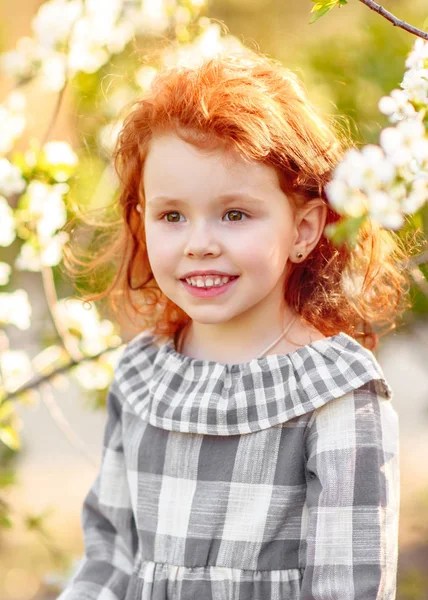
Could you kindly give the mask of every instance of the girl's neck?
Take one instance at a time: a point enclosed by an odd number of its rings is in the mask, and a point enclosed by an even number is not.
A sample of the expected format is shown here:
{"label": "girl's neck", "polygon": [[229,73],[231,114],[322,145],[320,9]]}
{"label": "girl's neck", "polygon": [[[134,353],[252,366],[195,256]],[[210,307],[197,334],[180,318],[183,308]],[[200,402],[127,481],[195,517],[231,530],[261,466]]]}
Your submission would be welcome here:
{"label": "girl's neck", "polygon": [[289,353],[301,346],[323,337],[318,331],[303,325],[297,313],[287,310],[279,324],[269,323],[264,329],[249,328],[240,335],[226,337],[217,335],[212,337],[208,335],[212,330],[212,326],[207,327],[198,323],[191,321],[180,331],[176,338],[176,350],[191,358],[234,364],[247,362],[262,355]]}

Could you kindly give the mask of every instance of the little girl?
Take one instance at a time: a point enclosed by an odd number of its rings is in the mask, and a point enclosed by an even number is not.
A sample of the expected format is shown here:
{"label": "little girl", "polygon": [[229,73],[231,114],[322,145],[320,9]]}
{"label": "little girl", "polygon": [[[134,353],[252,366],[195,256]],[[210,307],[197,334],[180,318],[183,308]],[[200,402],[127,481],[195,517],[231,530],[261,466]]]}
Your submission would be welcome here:
{"label": "little girl", "polygon": [[311,106],[295,76],[270,58],[251,53],[211,58],[192,68],[177,67],[164,70],[126,118],[116,149],[116,165],[121,181],[120,207],[124,222],[89,268],[117,264],[113,283],[95,297],[110,296],[119,315],[127,310],[142,331],[125,347],[107,397],[108,413],[101,469],[82,507],[86,554],[60,600],[394,600],[396,584],[399,501],[398,426],[389,386],[371,350],[377,345],[373,325],[393,323],[405,308],[406,277],[398,262],[404,255],[394,235],[367,221],[355,246],[335,247],[323,233],[326,225],[341,218],[329,205],[323,189],[343,153],[337,137]]}

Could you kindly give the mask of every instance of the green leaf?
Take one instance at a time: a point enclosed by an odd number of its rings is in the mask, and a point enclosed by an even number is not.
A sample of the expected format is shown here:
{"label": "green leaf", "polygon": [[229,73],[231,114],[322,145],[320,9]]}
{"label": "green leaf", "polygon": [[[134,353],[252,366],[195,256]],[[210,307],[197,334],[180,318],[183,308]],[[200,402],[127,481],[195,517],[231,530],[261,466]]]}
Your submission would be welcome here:
{"label": "green leaf", "polygon": [[0,422],[4,421],[9,418],[14,414],[15,410],[14,403],[11,401],[7,401],[0,404]]}
{"label": "green leaf", "polygon": [[339,246],[346,242],[353,248],[356,244],[358,238],[358,234],[361,226],[367,217],[367,214],[360,217],[350,218],[344,218],[337,223],[327,225],[324,230],[324,234],[332,241],[334,245]]}
{"label": "green leaf", "polygon": [[16,475],[14,471],[8,470],[3,470],[5,471],[0,471],[0,489],[13,485],[16,483]]}
{"label": "green leaf", "polygon": [[337,6],[338,8],[347,4],[349,0],[312,0],[315,4],[311,11],[313,14],[310,21],[310,25],[316,21],[323,16],[328,12]]}
{"label": "green leaf", "polygon": [[14,430],[12,426],[8,425],[0,426],[0,441],[2,442],[11,449],[16,451],[20,450],[21,446],[19,436],[16,430]]}
{"label": "green leaf", "polygon": [[11,528],[13,524],[11,518],[6,514],[0,514],[0,529],[9,529]]}

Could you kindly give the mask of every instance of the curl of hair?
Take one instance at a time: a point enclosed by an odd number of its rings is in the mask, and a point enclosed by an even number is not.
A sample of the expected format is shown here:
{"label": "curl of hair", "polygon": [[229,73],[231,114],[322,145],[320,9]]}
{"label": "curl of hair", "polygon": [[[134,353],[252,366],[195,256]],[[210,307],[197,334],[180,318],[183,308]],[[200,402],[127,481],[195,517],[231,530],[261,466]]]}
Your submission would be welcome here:
{"label": "curl of hair", "polygon": [[[65,250],[64,269],[76,280],[89,276],[98,291],[84,293],[85,300],[97,300],[108,297],[110,306],[121,323],[129,322],[138,329],[149,329],[160,337],[173,335],[189,321],[190,317],[161,292],[151,270],[145,245],[144,211],[145,203],[142,175],[150,141],[157,132],[171,131],[199,148],[222,147],[235,149],[244,157],[271,165],[277,171],[282,188],[296,207],[320,197],[327,206],[326,224],[337,222],[341,217],[328,203],[324,190],[348,142],[333,126],[319,116],[309,101],[296,75],[274,60],[253,51],[244,54],[221,56],[206,60],[196,67],[170,67],[158,74],[149,90],[133,105],[124,122],[114,153],[115,165],[120,182],[120,192],[114,206],[120,217],[114,224],[104,223],[89,255],[71,241]],[[356,246],[352,249],[347,243],[337,248],[323,233],[317,245],[303,262],[290,264],[289,276],[284,295],[287,304],[307,322],[328,337],[342,330],[372,350],[376,347],[379,336],[395,328],[397,319],[411,304],[407,294],[410,284],[407,272],[408,253],[398,235],[384,229],[368,218],[360,232]],[[136,212],[137,204],[141,205],[143,213]],[[109,270],[113,267],[115,272],[109,280]]]}

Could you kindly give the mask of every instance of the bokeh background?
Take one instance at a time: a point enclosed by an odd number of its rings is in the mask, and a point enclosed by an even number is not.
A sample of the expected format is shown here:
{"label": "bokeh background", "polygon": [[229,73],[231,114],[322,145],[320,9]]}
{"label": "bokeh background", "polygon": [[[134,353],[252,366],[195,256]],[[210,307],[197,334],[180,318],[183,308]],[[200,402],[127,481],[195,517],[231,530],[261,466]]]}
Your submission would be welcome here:
{"label": "bokeh background", "polygon": [[[100,458],[103,429],[106,417],[103,402],[106,390],[87,389],[73,378],[64,377],[45,393],[17,404],[22,445],[20,452],[2,456],[13,464],[14,482],[3,482],[2,496],[10,508],[13,526],[0,528],[0,600],[46,600],[55,598],[82,551],[80,512],[83,499],[97,472]],[[378,100],[398,86],[402,78],[405,58],[415,41],[411,35],[396,28],[356,0],[310,25],[310,0],[212,0],[199,8],[201,14],[226,25],[230,34],[246,45],[271,55],[299,74],[314,103],[325,113],[336,116],[358,144],[377,143],[380,130],[388,124],[378,109]],[[375,354],[395,394],[393,401],[400,418],[401,466],[401,501],[398,600],[422,600],[428,597],[428,300],[415,284],[412,290],[413,306],[395,331],[383,337]],[[50,131],[50,139],[66,139],[79,155],[80,165],[73,189],[73,200],[88,208],[101,206],[110,200],[113,183],[111,172],[106,167],[109,129],[99,132],[135,94],[135,72],[145,64],[145,53],[172,33],[168,31],[144,35],[124,53],[116,55],[97,72],[77,74],[65,91],[59,113]],[[25,350],[30,357],[37,355],[55,336],[39,272],[14,273],[14,286],[26,289],[30,295],[33,312],[31,328],[24,331],[10,326],[7,332],[12,347]],[[42,2],[35,0],[3,0],[0,4],[0,52],[13,48],[18,38],[31,34],[31,20]],[[21,88],[28,102],[30,120],[18,146],[25,149],[33,138],[43,138],[57,104],[58,92],[44,90],[37,80]],[[409,22],[422,28],[428,16],[427,0],[399,0],[385,2],[385,7]],[[181,2],[173,27],[173,34],[185,45],[192,35],[186,25],[192,3]],[[73,295],[71,285],[55,270],[54,279],[59,297]],[[19,249],[13,245],[2,250],[2,261],[12,261]],[[10,90],[11,80],[4,76],[0,82],[2,97]],[[428,217],[425,210],[421,223],[427,232]],[[147,68],[139,73],[142,79],[150,73]],[[132,331],[122,332],[124,339],[132,335]],[[152,6],[159,7],[162,3],[152,0]],[[427,275],[426,263],[419,268]]]}

